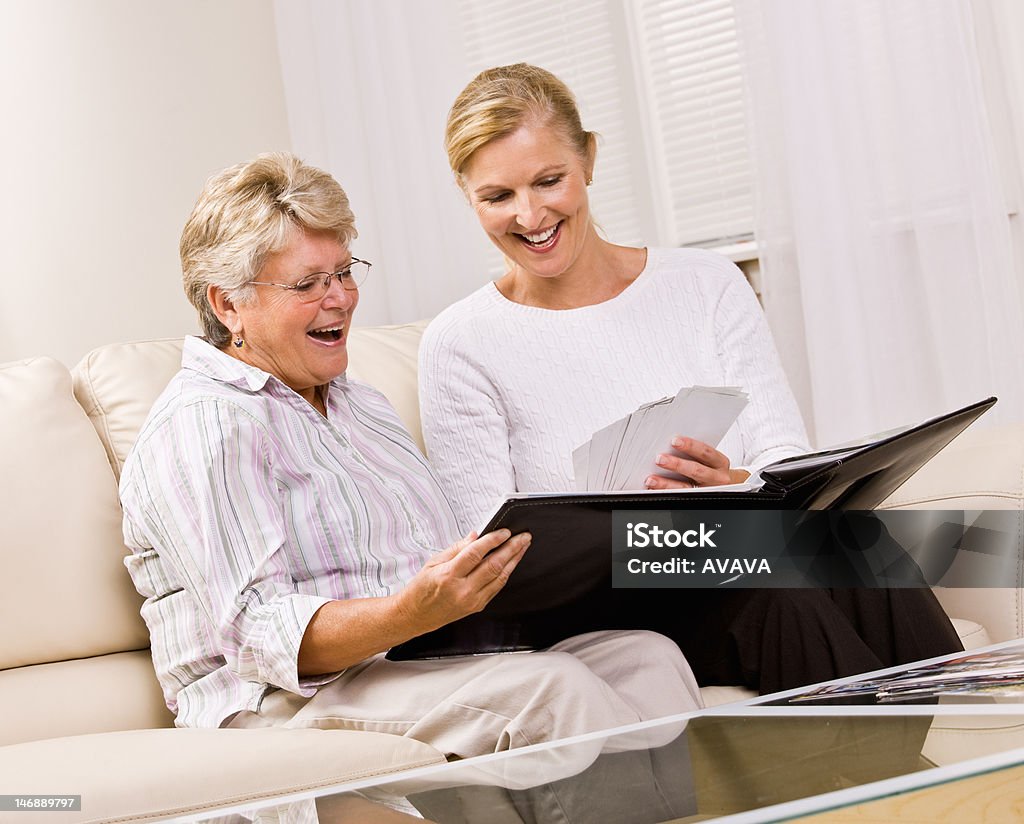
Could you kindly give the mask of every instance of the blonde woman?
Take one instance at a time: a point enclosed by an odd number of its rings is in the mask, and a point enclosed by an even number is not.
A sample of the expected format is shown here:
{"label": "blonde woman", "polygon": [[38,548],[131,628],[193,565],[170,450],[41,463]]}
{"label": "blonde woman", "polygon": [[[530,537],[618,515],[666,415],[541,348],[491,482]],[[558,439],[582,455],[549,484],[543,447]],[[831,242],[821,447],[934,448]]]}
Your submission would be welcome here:
{"label": "blonde woman", "polygon": [[[723,257],[704,250],[637,248],[615,244],[597,233],[587,197],[598,159],[595,134],[584,129],[572,92],[549,71],[522,63],[483,71],[460,93],[448,116],[446,144],[450,165],[483,230],[506,257],[508,272],[440,314],[426,331],[421,348],[421,404],[429,456],[465,528],[481,527],[482,517],[500,497],[514,491],[560,491],[573,488],[572,450],[596,431],[644,403],[674,393],[684,385],[738,385],[747,391],[751,401],[717,449],[681,434],[654,460],[681,480],[650,475],[647,487],[708,486],[745,480],[750,470],[809,449],[804,428],[758,302],[739,269]],[[766,692],[960,649],[958,637],[930,591],[688,591],[682,598],[665,591],[625,606],[630,597],[618,592],[623,620],[658,629],[677,640],[701,683],[743,684]]]}

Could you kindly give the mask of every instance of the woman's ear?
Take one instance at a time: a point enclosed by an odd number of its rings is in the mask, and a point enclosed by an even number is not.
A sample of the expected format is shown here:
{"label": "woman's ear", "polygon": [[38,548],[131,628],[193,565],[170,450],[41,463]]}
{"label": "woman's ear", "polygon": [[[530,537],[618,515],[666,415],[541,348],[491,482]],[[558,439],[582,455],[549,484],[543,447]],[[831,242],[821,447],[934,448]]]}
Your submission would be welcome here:
{"label": "woman's ear", "polygon": [[242,321],[234,303],[220,287],[210,284],[207,289],[207,299],[216,316],[225,327],[234,335],[239,335],[242,331]]}
{"label": "woman's ear", "polygon": [[592,181],[596,162],[597,144],[597,135],[593,132],[589,132],[587,142],[587,154],[585,160],[586,179],[588,184]]}

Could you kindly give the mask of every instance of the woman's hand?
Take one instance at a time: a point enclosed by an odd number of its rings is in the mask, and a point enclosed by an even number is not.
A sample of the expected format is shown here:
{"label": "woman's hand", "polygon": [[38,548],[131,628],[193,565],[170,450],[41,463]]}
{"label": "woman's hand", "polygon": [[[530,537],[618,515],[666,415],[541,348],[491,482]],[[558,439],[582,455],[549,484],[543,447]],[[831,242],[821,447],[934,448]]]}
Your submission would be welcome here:
{"label": "woman's hand", "polygon": [[395,595],[330,601],[323,605],[309,621],[299,649],[297,665],[299,675],[304,677],[336,672],[396,645],[482,609],[503,587],[529,544],[531,535],[523,532],[513,537],[508,529],[489,533],[479,538],[473,533],[432,557],[404,588]]}
{"label": "woman's hand", "polygon": [[656,465],[683,477],[678,479],[655,475],[649,476],[644,483],[647,489],[672,489],[724,485],[744,482],[749,476],[749,471],[730,468],[730,460],[726,455],[706,443],[692,438],[677,436],[671,441],[671,447],[686,457],[665,453],[659,454],[655,460]]}
{"label": "woman's hand", "polygon": [[470,614],[478,612],[503,588],[530,543],[530,533],[520,533],[514,536],[505,528],[478,537],[472,533],[431,558],[398,596],[398,607],[418,634],[432,630]]}

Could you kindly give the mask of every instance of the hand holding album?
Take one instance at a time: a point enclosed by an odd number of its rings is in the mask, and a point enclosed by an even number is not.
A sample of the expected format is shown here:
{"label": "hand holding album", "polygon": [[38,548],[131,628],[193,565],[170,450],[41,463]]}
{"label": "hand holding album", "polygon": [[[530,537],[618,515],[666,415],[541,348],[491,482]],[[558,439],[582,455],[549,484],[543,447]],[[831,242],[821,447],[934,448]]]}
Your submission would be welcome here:
{"label": "hand holding album", "polygon": [[[670,396],[644,405],[623,418],[596,432],[588,442],[573,451],[573,461],[576,489],[580,491],[614,491],[643,489],[646,478],[652,474],[673,478],[680,477],[670,471],[657,466],[654,461],[657,454],[666,452],[674,436],[683,435],[713,446],[718,445],[747,403],[748,395],[737,387],[697,387],[682,387],[674,398]],[[674,450],[677,457],[691,457]]]}
{"label": "hand holding album", "polygon": [[[870,510],[877,506],[997,400],[990,398],[869,441],[781,460],[760,470],[758,482],[725,487],[667,491],[600,491],[510,495],[495,511],[481,533],[507,528],[512,534],[529,531],[533,541],[514,574],[483,610],[392,648],[386,656],[393,661],[545,648],[567,636],[602,628],[610,609],[613,512],[664,509],[696,511],[701,509]],[[621,440],[629,428],[628,417],[621,433],[610,439],[611,446],[588,444],[582,460],[589,483],[592,461],[596,479],[619,477],[609,456],[626,455],[634,442]],[[658,421],[668,428],[648,434],[655,448],[636,452],[649,462],[674,435],[675,422]],[[716,413],[723,435],[745,402],[733,398],[733,416]],[[633,436],[647,422],[641,420],[634,422]],[[651,473],[644,465],[640,479]],[[672,399],[648,406],[672,404]]]}

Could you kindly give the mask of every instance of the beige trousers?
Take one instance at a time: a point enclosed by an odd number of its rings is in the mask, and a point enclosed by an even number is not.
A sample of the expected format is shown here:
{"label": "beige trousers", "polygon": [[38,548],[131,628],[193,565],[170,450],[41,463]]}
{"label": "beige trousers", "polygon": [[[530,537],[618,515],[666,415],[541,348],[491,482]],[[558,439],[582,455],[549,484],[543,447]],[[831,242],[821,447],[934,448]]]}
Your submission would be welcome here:
{"label": "beige trousers", "polygon": [[351,667],[309,699],[281,690],[267,694],[257,713],[242,712],[229,722],[230,727],[284,726],[370,730],[407,736],[427,743],[449,756],[469,757],[694,710],[701,706],[699,690],[691,670],[674,642],[648,631],[602,631],[572,637],[542,652],[459,657],[440,660],[391,662],[380,655]]}

